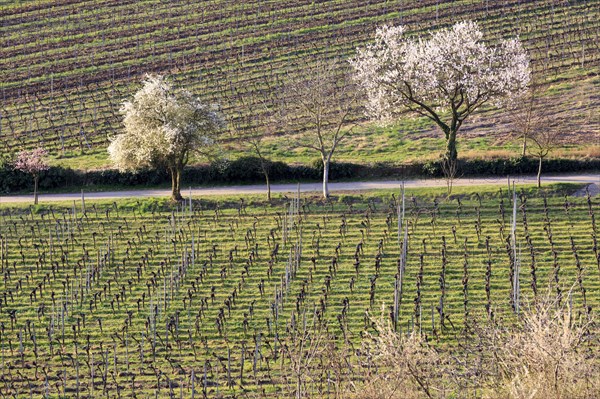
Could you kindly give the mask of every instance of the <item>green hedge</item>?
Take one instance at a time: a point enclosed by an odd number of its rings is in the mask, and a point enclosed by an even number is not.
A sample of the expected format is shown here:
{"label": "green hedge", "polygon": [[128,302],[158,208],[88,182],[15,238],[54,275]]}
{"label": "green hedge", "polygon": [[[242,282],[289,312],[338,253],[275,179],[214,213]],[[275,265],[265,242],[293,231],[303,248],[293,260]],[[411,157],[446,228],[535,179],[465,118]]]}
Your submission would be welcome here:
{"label": "green hedge", "polygon": [[[84,172],[63,167],[52,167],[40,176],[40,190],[66,189],[70,188],[77,189],[92,186],[152,186],[171,183],[167,170],[143,170],[136,172],[120,172],[116,170],[105,170]],[[260,166],[260,161],[255,157],[244,157],[234,161],[215,163],[208,165],[192,166],[185,168],[182,177],[184,186],[191,185],[201,185],[239,183],[259,183],[265,181]],[[331,180],[350,179],[371,179],[375,178],[406,179],[421,177],[443,177],[439,161],[398,165],[382,163],[367,165],[342,162],[332,162],[329,175]],[[537,174],[538,160],[531,158],[516,158],[514,159],[480,160],[459,161],[459,176]],[[322,179],[322,161],[318,160],[309,165],[289,165],[282,162],[270,162],[269,167],[271,181],[301,181]],[[543,163],[543,173],[561,173],[600,170],[600,159],[548,159]],[[13,170],[6,164],[0,167],[0,192],[9,193],[33,189],[33,179],[27,174]]]}
{"label": "green hedge", "polygon": [[[491,160],[459,160],[459,165],[458,176],[463,176],[494,175],[498,176],[529,174],[537,174],[538,170],[538,159],[525,157],[523,158],[495,159]],[[595,170],[600,170],[600,159],[594,158],[588,159],[548,159],[543,161],[542,170],[542,174],[577,172]],[[442,170],[439,161],[429,162],[423,165],[424,175],[438,177],[443,176]]]}

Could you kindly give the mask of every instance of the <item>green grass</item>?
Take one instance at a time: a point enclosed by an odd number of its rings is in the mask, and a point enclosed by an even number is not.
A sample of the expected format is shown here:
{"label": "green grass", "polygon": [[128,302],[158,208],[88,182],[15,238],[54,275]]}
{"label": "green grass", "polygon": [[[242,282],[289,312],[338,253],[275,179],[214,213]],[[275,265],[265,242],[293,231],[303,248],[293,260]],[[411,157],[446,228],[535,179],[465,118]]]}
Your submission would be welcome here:
{"label": "green grass", "polygon": [[[206,394],[210,397],[255,396],[288,397],[292,394],[282,378],[288,374],[287,362],[275,356],[275,324],[280,344],[291,344],[292,317],[299,321],[295,303],[304,283],[307,297],[299,310],[311,314],[324,298],[326,275],[332,276],[323,316],[338,345],[344,343],[338,318],[345,297],[350,305],[343,329],[357,349],[364,326],[364,311],[378,315],[382,305],[391,305],[398,248],[396,233],[397,219],[392,191],[346,193],[327,203],[315,196],[305,195],[288,240],[284,241],[283,225],[290,199],[278,194],[272,204],[265,204],[259,195],[244,197],[244,209],[238,195],[194,199],[192,215],[187,205],[177,207],[163,199],[87,202],[85,215],[79,202],[34,207],[0,205],[1,257],[0,358],[0,391],[4,396],[23,395],[76,396],[78,382],[81,397],[92,393],[92,372],[95,396],[104,394],[136,397],[180,395],[191,397],[190,375],[194,370],[196,396],[202,397],[204,368],[209,382]],[[488,236],[492,256],[491,305],[496,318],[514,319],[510,305],[509,262],[503,237],[509,233],[511,204],[506,192],[493,187],[456,188],[453,196],[445,200],[442,189],[407,190],[405,219],[409,229],[409,246],[400,321],[403,332],[418,324],[434,345],[454,345],[464,325],[462,278],[466,242],[469,278],[468,308],[470,316],[485,317],[487,299],[484,291]],[[570,241],[572,236],[583,269],[580,273],[594,315],[600,305],[600,284],[592,241],[592,221],[585,198],[564,197],[577,189],[578,185],[551,185],[541,192],[532,186],[517,187],[527,202],[519,202],[517,237],[523,249],[521,281],[523,301],[532,297],[530,259],[524,236],[528,233],[536,254],[535,268],[539,291],[552,284],[555,269],[546,230],[549,226],[560,266],[559,286],[564,292],[573,286],[573,305],[580,310],[583,298],[576,282],[578,273]],[[276,324],[271,308],[292,248],[302,236],[303,249],[300,264],[288,287]],[[452,323],[442,327],[436,312],[434,330],[429,311],[439,305],[443,241],[447,248],[445,314]],[[416,277],[421,253],[425,264],[421,299],[422,319],[415,317]],[[354,367],[354,377],[365,376],[354,353],[347,359]],[[226,316],[223,334],[217,331],[215,321],[222,307]],[[328,270],[338,242],[341,249],[336,272]],[[236,290],[236,300],[229,314],[223,302]],[[370,304],[370,278],[377,275],[374,303]],[[355,269],[355,248],[363,241],[358,273]],[[246,347],[243,384],[239,381],[242,349]],[[379,273],[374,269],[380,241],[383,246]],[[272,274],[267,274],[274,245],[279,244],[279,254],[272,259]],[[547,198],[549,219],[545,220],[542,192]],[[244,329],[244,318],[253,303],[253,315]],[[208,305],[199,317],[200,303],[207,296]],[[257,347],[260,354],[254,374],[253,363]],[[593,199],[591,211],[599,209],[598,197]],[[258,293],[262,278],[266,294]],[[228,388],[227,369],[234,383]],[[210,298],[214,286],[214,303]]]}
{"label": "green grass", "polygon": [[67,152],[63,155],[59,154],[54,156],[49,159],[49,164],[52,166],[59,166],[79,170],[94,170],[107,168],[112,166],[106,149],[101,148],[97,148],[89,152],[83,152],[75,150]]}
{"label": "green grass", "polygon": [[[341,143],[334,156],[333,161],[365,164],[381,162],[397,164],[439,159],[445,148],[445,139],[433,129],[431,137],[419,137],[418,127],[410,125],[414,120],[406,120],[402,125],[389,127],[365,126],[357,130],[354,135]],[[459,139],[458,147],[459,155],[462,159],[517,158],[521,155],[521,143],[517,140],[499,140],[493,136],[466,138]],[[293,148],[288,137],[274,137],[264,141],[264,153],[269,159],[294,164],[312,165],[319,157],[315,151],[304,148]],[[54,156],[50,161],[51,165],[83,170],[113,168],[105,150],[98,148],[92,152],[81,155],[76,151],[64,156]],[[600,149],[596,146],[585,143],[577,145],[561,145],[549,156],[567,158],[580,157],[584,153],[591,151],[589,156],[600,156]],[[249,155],[248,150],[236,142],[232,144],[227,143],[223,145],[225,157],[232,160]],[[205,163],[206,159],[192,156],[190,164]]]}
{"label": "green grass", "polygon": [[[406,117],[388,126],[381,126],[375,123],[366,121],[354,129],[352,135],[341,142],[334,156],[333,160],[366,164],[378,162],[385,162],[395,164],[438,159],[445,149],[445,140],[438,127],[426,118]],[[494,107],[487,107],[482,113],[473,115],[474,126],[459,133],[458,147],[459,157],[464,159],[515,158],[520,156],[522,144],[519,139],[509,137],[508,127],[484,126],[496,118]],[[294,146],[294,137],[284,135],[265,138],[263,152],[271,160],[295,164],[300,163],[310,165],[319,157],[315,151]],[[83,170],[112,168],[105,146],[98,146],[88,150],[75,149],[53,155],[50,161],[51,165]],[[586,71],[580,70],[555,77],[543,94],[554,101],[567,94],[570,101],[586,101],[581,96],[582,87],[592,90],[600,84],[600,78],[592,76],[577,82],[571,81]],[[560,144],[550,153],[550,157],[578,158],[600,156],[600,147],[596,142],[595,136],[572,132],[573,137]],[[234,139],[222,144],[224,156],[230,159],[247,156],[249,150]],[[572,111],[577,123],[586,117],[586,113],[592,115],[595,104],[583,104],[584,110],[576,114]],[[586,122],[588,128],[594,131],[596,122],[594,118]],[[190,164],[207,162],[204,158],[192,157]],[[505,115],[503,123],[510,121],[510,117]]]}

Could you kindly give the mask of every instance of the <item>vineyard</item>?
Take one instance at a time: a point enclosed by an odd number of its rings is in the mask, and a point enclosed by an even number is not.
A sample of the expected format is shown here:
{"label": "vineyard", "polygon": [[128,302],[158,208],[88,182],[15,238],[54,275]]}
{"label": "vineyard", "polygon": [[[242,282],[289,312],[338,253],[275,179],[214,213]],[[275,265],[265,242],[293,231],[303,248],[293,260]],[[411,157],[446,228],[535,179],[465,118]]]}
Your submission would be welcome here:
{"label": "vineyard", "polygon": [[[515,320],[522,306],[549,290],[571,306],[579,319],[593,318],[600,305],[600,257],[596,219],[600,197],[572,197],[556,186],[546,193],[519,186],[515,193],[494,189],[471,191],[448,199],[416,192],[344,195],[327,202],[308,196],[283,196],[269,204],[251,199],[190,199],[176,206],[159,200],[106,203],[75,202],[70,206],[0,208],[0,270],[2,275],[0,305],[0,394],[4,397],[20,396],[51,397],[292,397],[299,385],[317,397],[336,397],[341,384],[349,378],[359,381],[378,374],[372,359],[361,350],[361,336],[372,329],[371,316],[383,315],[399,333],[417,331],[435,346],[455,346],[472,319]],[[305,372],[319,378],[302,380]]]}
{"label": "vineyard", "polygon": [[[407,25],[411,33],[418,34],[465,19],[477,20],[491,39],[519,35],[530,53],[534,70],[546,78],[577,88],[578,83],[596,74],[600,55],[600,3],[596,0],[567,2],[545,1],[530,2],[517,0],[499,2],[466,0],[457,2],[380,0],[365,2],[344,0],[280,2],[251,1],[229,2],[213,0],[200,3],[187,1],[73,1],[49,1],[5,2],[0,11],[0,59],[2,102],[0,113],[0,135],[3,152],[11,153],[16,149],[43,147],[58,155],[104,151],[109,136],[120,128],[119,104],[135,90],[145,72],[165,74],[209,101],[223,102],[223,92],[228,84],[249,87],[260,83],[264,72],[302,74],[293,68],[301,58],[345,57],[354,53],[356,47],[372,39],[375,27],[384,23]],[[597,87],[597,79],[591,87]]]}

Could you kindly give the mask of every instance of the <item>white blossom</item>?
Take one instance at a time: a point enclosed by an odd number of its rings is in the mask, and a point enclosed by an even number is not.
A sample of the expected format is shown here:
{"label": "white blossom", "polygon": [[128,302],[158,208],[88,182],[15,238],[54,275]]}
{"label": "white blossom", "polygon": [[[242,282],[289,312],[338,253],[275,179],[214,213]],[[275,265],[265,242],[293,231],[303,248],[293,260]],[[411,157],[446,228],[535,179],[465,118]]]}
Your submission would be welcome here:
{"label": "white blossom", "polygon": [[[176,89],[161,76],[146,75],[143,86],[133,97],[132,101],[124,101],[120,111],[123,116],[124,131],[112,139],[108,149],[109,155],[115,166],[121,170],[134,170],[143,167],[167,167],[173,176],[174,197],[178,196],[179,175],[191,152],[204,152],[215,144],[216,136],[224,127],[224,123],[215,106],[204,104],[186,90]],[[175,192],[177,182],[177,196]]]}
{"label": "white blossom", "polygon": [[405,35],[405,28],[401,26],[384,26],[377,29],[374,43],[358,50],[355,58],[350,61],[356,72],[357,82],[364,88],[367,95],[367,110],[371,117],[387,122],[407,109],[428,117],[439,123],[444,122],[449,128],[451,123],[442,120],[438,113],[443,110],[450,110],[456,113],[459,122],[481,105],[489,101],[501,105],[524,92],[530,80],[529,58],[518,39],[504,40],[494,47],[488,46],[483,40],[483,34],[475,22],[466,21],[436,32],[425,38],[410,38]]}

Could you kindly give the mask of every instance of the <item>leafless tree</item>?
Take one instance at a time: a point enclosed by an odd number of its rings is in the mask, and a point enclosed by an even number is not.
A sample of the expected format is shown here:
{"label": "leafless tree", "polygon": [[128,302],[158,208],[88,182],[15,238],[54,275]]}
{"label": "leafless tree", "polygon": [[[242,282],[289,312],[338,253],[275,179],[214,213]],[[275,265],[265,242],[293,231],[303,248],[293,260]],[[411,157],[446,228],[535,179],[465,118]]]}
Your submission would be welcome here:
{"label": "leafless tree", "polygon": [[447,157],[442,156],[440,160],[441,169],[446,182],[447,192],[448,197],[452,192],[454,181],[458,176],[458,163]]}
{"label": "leafless tree", "polygon": [[329,197],[328,183],[331,159],[341,141],[345,139],[352,133],[351,118],[357,109],[358,102],[356,86],[349,77],[348,64],[340,59],[322,60],[305,59],[297,69],[288,72],[284,87],[285,108],[282,116],[288,127],[299,132],[298,138],[295,142],[295,146],[308,148],[318,152],[323,163],[323,195],[325,199]]}
{"label": "leafless tree", "polygon": [[527,154],[527,149],[528,137],[530,136],[533,122],[533,92],[537,91],[538,87],[532,87],[527,97],[522,100],[516,107],[516,112],[512,116],[511,136],[522,141],[522,146],[521,157],[525,157]]}
{"label": "leafless tree", "polygon": [[228,116],[229,126],[234,140],[238,140],[258,158],[260,170],[265,179],[267,190],[267,198],[271,202],[271,183],[270,178],[271,160],[268,159],[265,148],[265,140],[274,135],[280,126],[279,116],[282,104],[281,93],[281,84],[271,70],[268,74],[264,75],[251,85],[239,85],[228,79],[227,87],[223,90],[223,94],[230,110]]}
{"label": "leafless tree", "polygon": [[523,155],[528,154],[538,158],[538,163],[537,183],[540,188],[541,186],[542,161],[547,157],[552,150],[559,146],[563,136],[565,127],[558,115],[555,109],[551,107],[549,101],[540,94],[541,90],[540,86],[536,85],[530,89],[525,97],[519,102],[513,115],[513,133],[523,140]]}

